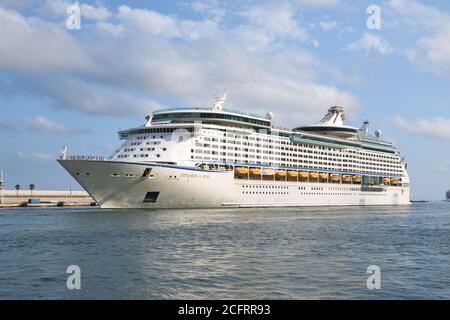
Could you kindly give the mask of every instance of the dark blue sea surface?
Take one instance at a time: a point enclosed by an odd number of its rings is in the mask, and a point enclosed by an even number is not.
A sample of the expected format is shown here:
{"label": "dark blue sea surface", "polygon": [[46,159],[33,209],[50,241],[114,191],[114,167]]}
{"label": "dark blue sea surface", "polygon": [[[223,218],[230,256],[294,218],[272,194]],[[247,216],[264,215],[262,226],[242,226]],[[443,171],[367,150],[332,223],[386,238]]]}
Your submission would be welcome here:
{"label": "dark blue sea surface", "polygon": [[[26,208],[0,210],[0,299],[244,299],[450,299],[450,202],[419,203],[403,207],[366,207],[263,209],[163,210],[105,210],[94,208]],[[81,290],[69,290],[66,285],[68,265],[78,265],[81,270]],[[381,290],[369,290],[366,285],[367,269],[371,264],[381,268]]]}

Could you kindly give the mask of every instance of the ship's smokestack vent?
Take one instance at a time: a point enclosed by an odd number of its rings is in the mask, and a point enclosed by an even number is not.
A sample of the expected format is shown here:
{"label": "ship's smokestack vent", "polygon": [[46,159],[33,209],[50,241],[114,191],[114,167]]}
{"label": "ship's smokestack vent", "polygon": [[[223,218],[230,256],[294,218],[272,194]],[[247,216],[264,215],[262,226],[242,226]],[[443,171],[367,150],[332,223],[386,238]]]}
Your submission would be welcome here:
{"label": "ship's smokestack vent", "polygon": [[366,132],[364,133],[368,133],[369,129],[369,120],[366,120],[363,124],[362,128],[361,126],[361,131]]}

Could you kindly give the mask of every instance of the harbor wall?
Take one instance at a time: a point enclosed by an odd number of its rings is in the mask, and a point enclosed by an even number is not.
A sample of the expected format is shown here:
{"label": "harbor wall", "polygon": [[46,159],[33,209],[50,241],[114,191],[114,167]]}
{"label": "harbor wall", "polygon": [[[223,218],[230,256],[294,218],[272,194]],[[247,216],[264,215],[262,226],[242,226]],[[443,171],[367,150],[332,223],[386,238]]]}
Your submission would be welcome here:
{"label": "harbor wall", "polygon": [[3,190],[3,197],[0,201],[2,201],[0,206],[14,206],[26,202],[31,198],[39,198],[40,202],[44,202],[56,203],[62,201],[66,205],[89,205],[94,201],[88,193],[84,191],[69,191],[47,190],[35,190],[32,192],[29,190]]}

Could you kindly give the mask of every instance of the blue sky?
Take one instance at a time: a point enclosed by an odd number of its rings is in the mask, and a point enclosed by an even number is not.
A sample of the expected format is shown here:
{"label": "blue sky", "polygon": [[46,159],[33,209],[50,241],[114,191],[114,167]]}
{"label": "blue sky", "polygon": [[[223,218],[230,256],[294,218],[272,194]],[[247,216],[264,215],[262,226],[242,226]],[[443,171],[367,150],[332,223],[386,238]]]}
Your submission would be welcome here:
{"label": "blue sky", "polygon": [[[367,1],[333,0],[235,1],[206,0],[192,1],[81,1],[81,30],[69,30],[66,25],[68,17],[66,10],[74,1],[0,0],[0,169],[5,170],[8,186],[34,184],[41,189],[68,189],[69,178],[55,160],[62,146],[67,144],[71,154],[109,155],[120,144],[115,131],[144,123],[145,115],[158,108],[210,104],[213,96],[229,89],[230,107],[253,112],[275,112],[275,124],[292,127],[317,122],[330,105],[342,105],[346,110],[348,123],[359,127],[367,117],[371,122],[371,130],[381,129],[386,139],[394,142],[408,161],[414,199],[442,199],[450,183],[450,2],[403,0]],[[372,4],[380,7],[382,29],[368,30],[366,9]]]}

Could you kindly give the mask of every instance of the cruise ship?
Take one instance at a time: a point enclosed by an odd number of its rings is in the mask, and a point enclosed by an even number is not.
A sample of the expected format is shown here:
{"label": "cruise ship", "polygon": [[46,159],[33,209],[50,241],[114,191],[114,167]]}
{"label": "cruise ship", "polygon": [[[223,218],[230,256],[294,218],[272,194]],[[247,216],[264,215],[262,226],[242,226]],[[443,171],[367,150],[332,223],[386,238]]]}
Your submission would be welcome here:
{"label": "cruise ship", "polygon": [[276,127],[272,123],[273,114],[269,112],[265,116],[228,109],[225,105],[227,93],[214,100],[210,107],[168,109],[155,111],[146,117],[145,124],[118,132],[122,145],[108,158],[89,156],[70,156],[65,149],[58,161],[95,200],[103,208],[195,208],[340,206],[406,205],[410,203],[410,182],[405,161],[392,143],[383,140],[381,131],[377,130],[371,135],[368,120],[360,129],[344,124],[345,117],[343,108],[336,106],[329,108],[324,118],[316,124],[289,129]]}

